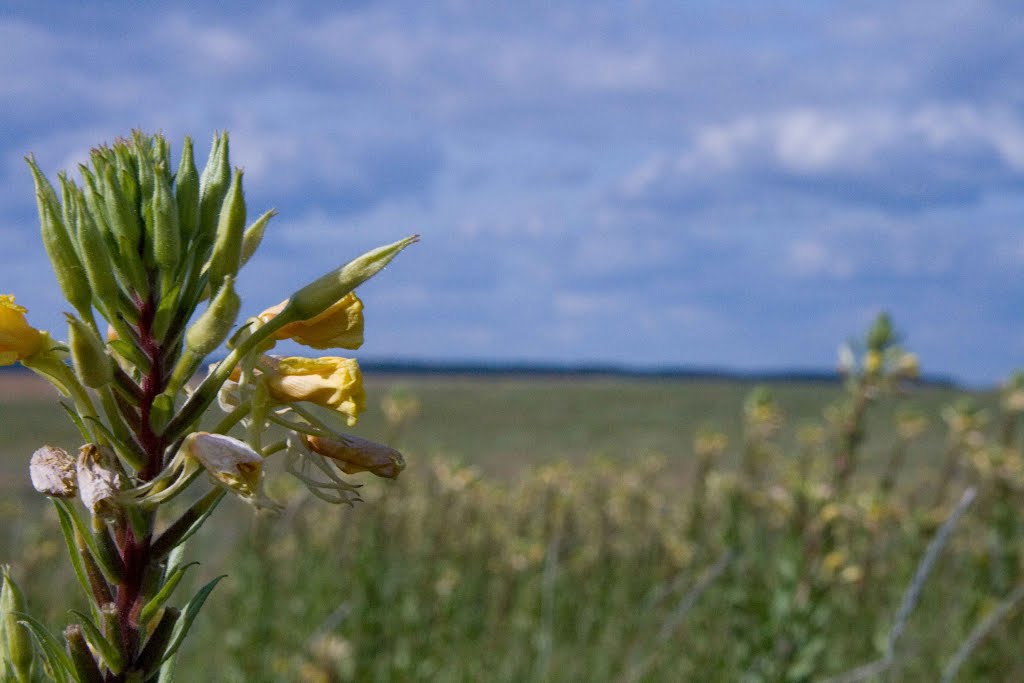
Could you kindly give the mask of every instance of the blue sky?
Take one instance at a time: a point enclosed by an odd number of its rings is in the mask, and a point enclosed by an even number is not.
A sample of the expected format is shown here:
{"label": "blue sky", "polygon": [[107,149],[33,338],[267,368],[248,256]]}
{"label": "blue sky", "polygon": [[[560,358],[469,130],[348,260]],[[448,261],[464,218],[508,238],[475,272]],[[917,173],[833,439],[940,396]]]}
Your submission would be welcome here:
{"label": "blue sky", "polygon": [[313,277],[370,247],[418,231],[424,239],[360,292],[367,304],[367,341],[362,357],[482,361],[609,362],[646,367],[666,364],[758,369],[833,367],[838,344],[865,328],[878,310],[888,309],[926,371],[977,383],[994,383],[1024,364],[1024,25],[1015,3],[951,0],[947,2],[524,2],[515,3],[227,2],[199,10],[146,4],[13,2],[0,11],[0,286],[30,308],[33,323],[58,330],[63,308],[37,235],[31,180],[22,158],[31,151],[50,175],[83,161],[90,146],[138,128],[164,131],[176,146],[189,133],[204,160],[213,129],[230,130],[234,164],[244,167],[251,214],[277,207],[263,251],[246,267],[241,284],[247,311],[255,314]]}

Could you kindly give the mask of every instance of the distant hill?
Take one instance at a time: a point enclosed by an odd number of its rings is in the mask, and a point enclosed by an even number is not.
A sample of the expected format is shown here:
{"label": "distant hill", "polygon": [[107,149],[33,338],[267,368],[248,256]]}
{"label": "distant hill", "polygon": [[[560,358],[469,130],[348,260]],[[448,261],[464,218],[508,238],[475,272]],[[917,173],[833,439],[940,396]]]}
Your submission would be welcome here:
{"label": "distant hill", "polygon": [[[360,359],[360,365],[367,373],[381,375],[423,375],[502,376],[603,377],[722,380],[749,382],[839,383],[841,377],[833,370],[808,369],[804,368],[748,371],[692,366],[636,367],[621,365],[593,363],[570,364],[554,363],[502,363],[384,359]],[[958,388],[960,384],[952,378],[935,375],[922,377],[918,382],[929,385]],[[0,372],[31,372],[19,365],[0,367]]]}

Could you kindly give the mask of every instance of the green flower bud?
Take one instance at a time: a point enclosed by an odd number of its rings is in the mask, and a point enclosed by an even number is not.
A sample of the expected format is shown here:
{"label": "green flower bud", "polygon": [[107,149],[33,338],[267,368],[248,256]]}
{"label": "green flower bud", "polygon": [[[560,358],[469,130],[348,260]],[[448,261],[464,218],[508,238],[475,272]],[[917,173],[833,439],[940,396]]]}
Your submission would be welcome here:
{"label": "green flower bud", "polygon": [[100,225],[97,225],[95,218],[97,214],[88,207],[89,202],[88,195],[77,192],[76,203],[79,208],[79,226],[78,241],[89,285],[100,308],[105,312],[116,311],[119,300],[119,287],[116,276],[111,267],[112,257]]}
{"label": "green flower bud", "polygon": [[199,223],[199,235],[202,240],[212,240],[217,226],[222,204],[231,182],[231,175],[227,133],[215,136],[209,159],[200,178]]}
{"label": "green flower bud", "polygon": [[200,358],[214,351],[227,337],[235,323],[241,304],[240,300],[234,289],[234,277],[226,277],[207,309],[186,332],[186,346]]}
{"label": "green flower bud", "polygon": [[177,266],[181,253],[181,235],[178,219],[178,208],[173,196],[168,173],[161,164],[154,172],[154,189],[152,199],[152,248],[156,265],[170,274]]}
{"label": "green flower bud", "polygon": [[209,282],[214,283],[221,282],[225,277],[234,276],[239,270],[246,217],[246,209],[242,183],[242,171],[236,168],[229,190],[223,201],[217,226],[216,240],[209,262]]}
{"label": "green flower bud", "polygon": [[289,319],[305,320],[315,317],[381,270],[404,248],[418,241],[419,235],[413,235],[392,244],[383,246],[367,252],[339,268],[326,274],[299,290],[290,298],[290,302],[281,315]]}
{"label": "green flower bud", "polygon": [[105,386],[113,380],[113,359],[108,355],[104,344],[90,327],[70,314],[66,314],[69,327],[68,343],[76,374],[86,387],[99,388]]}
{"label": "green flower bud", "polygon": [[77,310],[82,311],[89,307],[91,297],[84,270],[74,247],[74,235],[70,234],[54,190],[34,161],[33,157],[27,157],[35,183],[42,238],[45,248],[53,266],[59,285],[65,297]]}
{"label": "green flower bud", "polygon": [[20,589],[10,575],[10,566],[4,565],[0,570],[3,581],[3,587],[0,593],[0,612],[4,621],[7,655],[18,681],[31,681],[31,671],[33,660],[33,647],[31,635],[26,627],[18,622],[19,618],[16,613],[22,613],[26,611],[25,599]]}
{"label": "green flower bud", "polygon": [[[136,204],[132,203],[123,188],[117,172],[113,166],[107,166],[102,179],[102,185],[107,207],[107,215],[112,232],[121,244],[122,253],[134,251],[137,255],[142,235],[142,228],[136,208]],[[127,179],[126,175],[122,174],[121,179]],[[134,182],[129,185],[134,187]]]}
{"label": "green flower bud", "polygon": [[189,242],[196,233],[199,220],[199,178],[193,155],[193,144],[191,138],[185,137],[181,158],[175,179],[175,198],[182,241]]}
{"label": "green flower bud", "polygon": [[241,258],[241,267],[246,264],[261,244],[265,231],[267,225],[270,219],[277,215],[276,209],[271,209],[263,214],[246,229],[243,238]]}

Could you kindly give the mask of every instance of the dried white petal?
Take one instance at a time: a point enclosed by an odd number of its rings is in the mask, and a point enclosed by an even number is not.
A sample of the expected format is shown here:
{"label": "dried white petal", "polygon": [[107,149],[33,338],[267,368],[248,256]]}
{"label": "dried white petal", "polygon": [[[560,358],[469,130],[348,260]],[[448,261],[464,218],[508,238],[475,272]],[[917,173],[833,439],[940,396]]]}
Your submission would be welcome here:
{"label": "dried white petal", "polygon": [[106,516],[111,512],[113,499],[122,487],[122,479],[113,463],[113,454],[109,449],[87,444],[80,449],[77,464],[77,478],[80,497],[88,509],[97,515]]}
{"label": "dried white petal", "polygon": [[62,449],[57,447],[46,445],[39,449],[32,455],[30,463],[30,477],[34,488],[41,493],[49,496],[66,498],[75,496],[77,492],[77,480],[75,460],[71,455]]}

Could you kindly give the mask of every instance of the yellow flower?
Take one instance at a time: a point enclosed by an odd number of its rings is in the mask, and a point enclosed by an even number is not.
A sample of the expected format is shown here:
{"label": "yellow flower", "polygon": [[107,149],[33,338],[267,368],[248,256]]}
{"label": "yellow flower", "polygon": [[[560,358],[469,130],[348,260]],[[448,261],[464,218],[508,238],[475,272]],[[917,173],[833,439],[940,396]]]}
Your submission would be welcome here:
{"label": "yellow flower", "polygon": [[[273,335],[276,340],[291,339],[311,348],[320,349],[336,348],[357,349],[362,345],[364,332],[363,303],[353,292],[351,292],[318,315],[307,320],[293,322],[284,326]],[[266,310],[259,315],[260,320],[267,322],[277,316],[288,303],[288,299]]]}
{"label": "yellow flower", "polygon": [[359,414],[365,410],[366,397],[360,370],[356,360],[342,357],[325,357],[319,358],[286,357],[282,358],[270,358],[272,369],[266,373],[267,384],[271,397],[278,402],[287,403],[304,401],[314,403],[337,411],[347,416],[349,426],[356,424]]}
{"label": "yellow flower", "polygon": [[10,365],[20,360],[24,360],[37,352],[44,342],[46,334],[28,325],[25,317],[26,309],[16,304],[14,296],[2,294],[0,298],[0,366]]}
{"label": "yellow flower", "polygon": [[311,450],[333,460],[343,473],[352,474],[367,471],[384,478],[396,478],[406,465],[402,456],[397,450],[384,445],[354,436],[338,434],[332,439],[304,435],[304,441]]}

